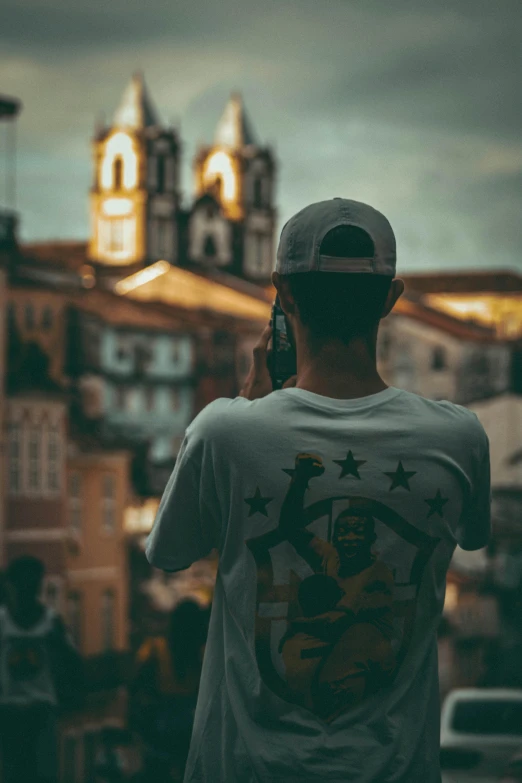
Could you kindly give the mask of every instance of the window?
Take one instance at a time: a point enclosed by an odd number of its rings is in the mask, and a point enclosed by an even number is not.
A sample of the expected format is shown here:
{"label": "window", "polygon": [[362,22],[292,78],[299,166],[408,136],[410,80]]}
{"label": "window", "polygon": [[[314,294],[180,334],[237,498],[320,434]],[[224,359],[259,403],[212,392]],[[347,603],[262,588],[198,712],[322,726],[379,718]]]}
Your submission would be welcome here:
{"label": "window", "polygon": [[102,478],[102,524],[103,528],[106,533],[113,533],[116,525],[116,483],[114,474],[104,474]]}
{"label": "window", "polygon": [[78,472],[69,474],[68,490],[69,508],[69,523],[71,531],[76,535],[80,535],[82,531],[82,502],[81,489],[82,487],[81,476]]}
{"label": "window", "polygon": [[446,350],[442,347],[439,346],[434,348],[432,355],[431,368],[435,371],[440,371],[446,369],[447,367]]}
{"label": "window", "polygon": [[81,594],[78,592],[72,592],[68,594],[67,605],[67,622],[72,639],[76,647],[80,650],[82,635],[81,622],[82,618],[81,615]]}
{"label": "window", "polygon": [[109,235],[109,252],[121,252],[125,250],[124,237],[124,230],[125,222],[124,218],[114,218],[108,221]]}
{"label": "window", "polygon": [[21,465],[20,461],[21,441],[21,428],[19,423],[14,422],[9,425],[9,442],[8,446],[9,462],[9,486],[10,492],[14,494],[20,492],[21,488]]}
{"label": "window", "polygon": [[103,650],[106,652],[110,651],[114,649],[114,620],[115,596],[113,590],[105,590],[102,596],[101,618],[102,622],[102,638]]}
{"label": "window", "polygon": [[49,306],[46,306],[43,311],[42,318],[42,329],[46,331],[50,330],[52,326],[53,317],[52,310]]}
{"label": "window", "polygon": [[180,406],[180,397],[179,390],[177,389],[172,389],[170,395],[171,393],[171,404],[172,410],[177,411],[179,410]]}
{"label": "window", "polygon": [[37,428],[32,428],[29,433],[28,450],[28,458],[29,474],[28,487],[31,492],[34,492],[40,489],[40,474],[41,462],[40,458],[41,448],[41,431]]}
{"label": "window", "polygon": [[55,492],[60,489],[60,441],[59,434],[56,427],[51,427],[48,433],[47,455],[48,459],[47,469],[48,471],[48,487],[50,491]]}
{"label": "window", "polygon": [[122,157],[118,156],[114,158],[113,167],[113,186],[114,190],[118,191],[122,189],[123,173],[123,162]]}
{"label": "window", "polygon": [[214,258],[217,254],[217,249],[214,238],[210,235],[207,235],[204,245],[204,253],[205,257],[210,258]]}
{"label": "window", "polygon": [[494,734],[509,736],[522,735],[522,702],[507,698],[502,700],[498,699],[478,700],[462,700],[455,705],[452,724],[452,729],[456,732],[471,734],[489,735]]}
{"label": "window", "polygon": [[35,328],[35,318],[34,307],[28,303],[25,307],[25,324],[26,328],[31,330]]}
{"label": "window", "polygon": [[261,177],[255,177],[253,185],[253,207],[259,208],[263,206],[263,183]]}
{"label": "window", "polygon": [[117,338],[116,356],[118,361],[123,361],[129,357],[130,353],[130,344],[129,339],[127,335],[118,335]]}
{"label": "window", "polygon": [[158,156],[157,161],[157,192],[162,194],[165,190],[165,184],[166,162],[164,156]]}

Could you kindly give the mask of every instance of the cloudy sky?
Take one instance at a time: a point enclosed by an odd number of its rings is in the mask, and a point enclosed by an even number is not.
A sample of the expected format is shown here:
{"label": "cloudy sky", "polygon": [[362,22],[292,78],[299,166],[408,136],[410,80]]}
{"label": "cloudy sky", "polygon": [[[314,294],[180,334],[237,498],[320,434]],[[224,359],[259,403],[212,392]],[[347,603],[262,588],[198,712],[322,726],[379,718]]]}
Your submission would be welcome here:
{"label": "cloudy sky", "polygon": [[87,195],[91,180],[90,140],[96,116],[103,112],[109,119],[133,70],[143,69],[152,97],[163,119],[179,124],[184,142],[183,184],[187,202],[192,194],[191,160],[198,142],[211,140],[217,120],[231,90],[240,90],[259,138],[274,146],[280,167],[277,188],[280,223],[311,201],[340,195],[369,202],[387,214],[396,230],[401,268],[412,270],[471,267],[522,268],[522,193],[521,0],[184,0],[3,0],[0,33],[0,92],[20,97],[24,105],[18,128],[18,205],[23,239],[86,238],[88,231]]}

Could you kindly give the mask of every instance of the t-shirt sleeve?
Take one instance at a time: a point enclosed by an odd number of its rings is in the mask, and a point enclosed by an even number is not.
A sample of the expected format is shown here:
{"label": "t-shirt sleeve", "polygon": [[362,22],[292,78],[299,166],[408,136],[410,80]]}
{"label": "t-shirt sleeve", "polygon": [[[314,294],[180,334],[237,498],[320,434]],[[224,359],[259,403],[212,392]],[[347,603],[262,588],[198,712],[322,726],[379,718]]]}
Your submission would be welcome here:
{"label": "t-shirt sleeve", "polygon": [[473,472],[470,498],[463,512],[457,532],[457,542],[462,549],[470,551],[483,548],[488,544],[491,533],[491,483],[490,460],[489,439],[480,424],[479,443],[474,449]]}
{"label": "t-shirt sleeve", "polygon": [[152,530],[146,543],[146,557],[152,565],[166,571],[184,570],[219,546],[221,531],[221,517],[212,466],[212,445],[198,429],[191,426],[187,431],[174,468],[163,495]]}

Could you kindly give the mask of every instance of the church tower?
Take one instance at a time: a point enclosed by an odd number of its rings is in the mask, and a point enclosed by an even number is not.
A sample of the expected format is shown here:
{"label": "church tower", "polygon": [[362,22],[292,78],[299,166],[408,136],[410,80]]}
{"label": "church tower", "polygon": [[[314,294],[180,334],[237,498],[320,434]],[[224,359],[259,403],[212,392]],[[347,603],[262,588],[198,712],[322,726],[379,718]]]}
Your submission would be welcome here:
{"label": "church tower", "polygon": [[274,195],[275,161],[271,150],[259,143],[252,129],[239,94],[233,93],[218,124],[213,144],[200,149],[195,159],[196,199],[189,223],[189,257],[193,262],[213,264],[260,284],[268,283],[274,266],[274,236],[275,222]]}
{"label": "church tower", "polygon": [[162,128],[147,92],[142,74],[135,74],[125,91],[111,127],[100,129],[94,140],[94,182],[91,192],[91,236],[89,246],[90,261],[106,266],[119,268],[125,273],[162,259],[175,263],[178,258],[179,161],[180,145],[175,130]]}

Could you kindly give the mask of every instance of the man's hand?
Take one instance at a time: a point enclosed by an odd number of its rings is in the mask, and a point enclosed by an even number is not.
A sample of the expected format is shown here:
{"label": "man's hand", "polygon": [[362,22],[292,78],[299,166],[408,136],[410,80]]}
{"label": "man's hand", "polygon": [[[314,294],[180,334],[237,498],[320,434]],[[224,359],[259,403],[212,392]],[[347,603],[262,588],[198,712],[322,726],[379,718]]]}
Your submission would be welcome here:
{"label": "man's hand", "polygon": [[308,453],[301,453],[296,456],[295,463],[295,474],[308,480],[313,477],[321,476],[325,471],[322,461],[320,456]]}
{"label": "man's hand", "polygon": [[[269,395],[273,390],[272,381],[268,367],[268,357],[270,353],[268,347],[272,334],[271,326],[267,326],[263,331],[258,341],[253,350],[253,362],[243,388],[238,395],[253,400]],[[295,385],[297,376],[293,376],[285,383],[283,388],[287,388]]]}

